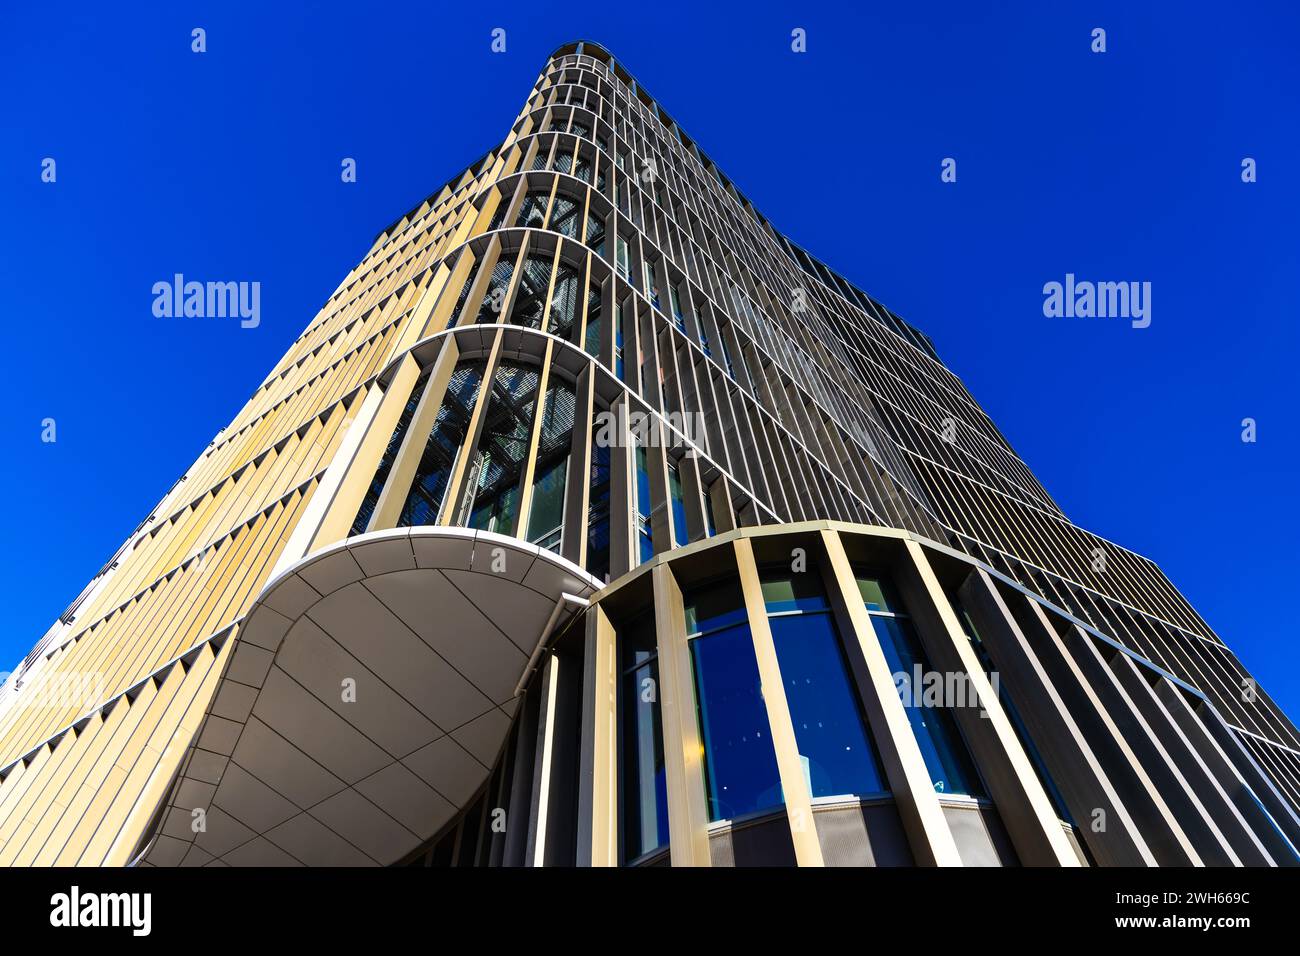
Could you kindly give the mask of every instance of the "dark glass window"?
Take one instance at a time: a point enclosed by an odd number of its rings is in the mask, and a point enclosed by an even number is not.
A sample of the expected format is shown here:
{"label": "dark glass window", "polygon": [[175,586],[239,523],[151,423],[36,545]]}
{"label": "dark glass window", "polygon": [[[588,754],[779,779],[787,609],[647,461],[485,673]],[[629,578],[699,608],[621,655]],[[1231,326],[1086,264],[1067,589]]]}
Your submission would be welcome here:
{"label": "dark glass window", "polygon": [[659,690],[659,677],[653,618],[647,614],[620,632],[620,690],[622,779],[621,784],[623,855],[625,861],[633,860],[666,845],[669,839],[666,786]]}
{"label": "dark glass window", "polygon": [[[1067,822],[1074,823],[1066,802],[1050,773],[1044,760],[1006,686],[999,682],[997,686],[999,702],[1007,715],[1015,733],[1031,762],[1042,786],[1052,802],[1059,818]],[[992,661],[968,614],[958,601],[953,600],[953,605],[964,632],[971,643],[987,676],[992,675],[995,669]]]}
{"label": "dark glass window", "polygon": [[558,553],[562,539],[565,511],[565,492],[576,401],[574,393],[567,384],[553,380],[546,391],[539,436],[530,509],[528,541]]}
{"label": "dark glass window", "polygon": [[685,603],[686,632],[692,636],[746,623],[747,617],[738,584],[734,582],[720,582],[714,585],[697,589],[691,593]]}
{"label": "dark glass window", "polygon": [[699,336],[699,342],[702,350],[707,357],[712,357],[712,352],[708,335],[706,319],[702,315],[697,318],[697,325]]}
{"label": "dark glass window", "polygon": [[629,252],[628,246],[626,241],[623,237],[618,236],[615,243],[616,255],[616,267],[620,275],[626,280],[630,281]]}
{"label": "dark glass window", "polygon": [[432,525],[437,523],[449,479],[466,436],[469,420],[476,402],[485,366],[484,360],[467,360],[458,364],[451,377],[447,390],[432,427],[396,526]]}
{"label": "dark glass window", "polygon": [[601,292],[599,286],[593,281],[588,288],[586,327],[584,347],[586,352],[594,358],[599,359],[600,355],[601,327]]}
{"label": "dark glass window", "polygon": [[532,255],[525,258],[512,309],[511,323],[538,330],[542,329],[542,315],[551,275],[552,260],[548,257]]}
{"label": "dark glass window", "polygon": [[448,328],[454,327],[463,316],[464,308],[476,276],[476,268],[471,267],[447,324]]}
{"label": "dark glass window", "polygon": [[762,587],[769,621],[806,782],[813,797],[874,794],[888,790],[881,766],[818,575],[814,572],[792,573],[783,567],[763,574]]}
{"label": "dark glass window", "polygon": [[700,628],[690,643],[697,702],[697,712],[703,749],[710,820],[733,818],[781,805],[783,797],[751,635],[737,583],[728,581],[687,595],[687,622]]}
{"label": "dark glass window", "polygon": [[615,373],[619,379],[626,383],[625,368],[623,324],[623,307],[616,303],[614,315],[614,359]]}
{"label": "dark glass window", "polygon": [[679,295],[676,286],[669,285],[669,296],[673,322],[680,332],[686,333],[686,329]]}
{"label": "dark glass window", "polygon": [[598,443],[596,437],[598,430],[593,427],[591,454],[590,483],[591,487],[588,510],[586,566],[588,572],[601,581],[607,581],[610,570],[610,506],[611,454],[608,446]]}
{"label": "dark glass window", "polygon": [[605,226],[602,220],[593,214],[588,217],[586,228],[585,243],[599,255],[604,257]]}
{"label": "dark glass window", "polygon": [[[901,612],[888,587],[875,575],[857,573],[858,584],[882,650],[891,669],[915,737],[937,791],[983,797],[985,791],[955,720],[947,707],[926,705],[924,680],[931,668],[909,618]],[[918,674],[923,682],[918,685]]]}
{"label": "dark glass window", "polygon": [[576,238],[581,217],[581,206],[569,197],[557,194],[551,211],[550,222],[551,229],[567,237]]}
{"label": "dark glass window", "polygon": [[500,228],[504,221],[508,209],[510,197],[507,195],[502,195],[499,200],[498,203],[488,227],[488,231],[492,231]]}
{"label": "dark glass window", "polygon": [[490,399],[468,486],[470,510],[466,524],[470,527],[509,535],[514,533],[523,470],[531,436],[531,428],[536,405],[539,375],[536,368],[502,360],[493,376]]}
{"label": "dark glass window", "polygon": [[549,201],[549,191],[535,190],[527,193],[522,203],[516,222],[516,227],[542,228],[544,224],[546,211]]}
{"label": "dark glass window", "polygon": [[571,338],[578,315],[580,288],[580,279],[576,270],[567,264],[561,263],[556,275],[549,310],[549,319],[547,331],[567,340]]}
{"label": "dark glass window", "polygon": [[513,255],[503,254],[493,269],[478,312],[477,323],[499,323],[502,318],[501,313],[513,274],[514,264]]}
{"label": "dark glass window", "polygon": [[717,533],[715,521],[713,513],[713,503],[710,491],[705,491],[703,495],[703,507],[706,530],[706,534],[710,537],[715,536]]}
{"label": "dark glass window", "polygon": [[653,264],[648,261],[644,261],[644,273],[645,293],[650,300],[655,309],[662,309],[659,296],[656,272]]}
{"label": "dark glass window", "polygon": [[770,615],[793,611],[819,612],[828,610],[826,598],[815,572],[792,573],[787,569],[766,570],[761,577],[761,586],[766,609]]}
{"label": "dark glass window", "polygon": [[682,485],[678,465],[675,460],[670,459],[668,463],[668,482],[673,528],[673,535],[676,546],[681,547],[689,543],[689,539]]}
{"label": "dark glass window", "polygon": [[649,560],[654,556],[653,533],[651,523],[652,500],[646,450],[638,445],[635,452],[636,472],[636,523],[639,551],[639,564]]}
{"label": "dark glass window", "polygon": [[372,516],[417,406],[427,384],[433,366],[426,366],[422,371],[404,407],[394,431],[387,444],[379,464],[350,530],[350,537],[364,532]]}
{"label": "dark glass window", "polygon": [[726,342],[725,335],[720,335],[719,341],[728,375],[734,380],[736,379],[735,368],[731,354]]}

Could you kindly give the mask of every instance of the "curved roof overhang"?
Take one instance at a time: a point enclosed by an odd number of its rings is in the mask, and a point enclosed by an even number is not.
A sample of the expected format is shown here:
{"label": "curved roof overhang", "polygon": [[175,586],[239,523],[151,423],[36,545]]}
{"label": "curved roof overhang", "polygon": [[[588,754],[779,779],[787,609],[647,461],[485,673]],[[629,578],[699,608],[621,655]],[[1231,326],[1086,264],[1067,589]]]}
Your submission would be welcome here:
{"label": "curved roof overhang", "polygon": [[158,830],[140,861],[150,865],[381,865],[395,862],[425,842],[466,805],[487,779],[509,732],[521,688],[549,636],[575,616],[601,584],[572,563],[517,539],[459,528],[417,527],[376,532],[349,539],[299,561],[268,584],[238,629],[237,645],[187,753]]}

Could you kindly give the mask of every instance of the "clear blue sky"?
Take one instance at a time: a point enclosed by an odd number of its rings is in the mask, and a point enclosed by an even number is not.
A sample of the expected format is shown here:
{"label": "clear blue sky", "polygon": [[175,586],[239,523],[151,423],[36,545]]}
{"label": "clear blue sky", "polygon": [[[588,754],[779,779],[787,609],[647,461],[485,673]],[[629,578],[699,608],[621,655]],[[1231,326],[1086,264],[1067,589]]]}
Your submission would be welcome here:
{"label": "clear blue sky", "polygon": [[[1155,559],[1293,717],[1300,716],[1300,650],[1296,641],[1297,339],[1300,182],[1298,15],[1293,4],[1084,3],[916,4],[696,3],[578,4],[591,12],[548,12],[539,4],[466,5],[446,19],[430,4],[311,3],[309,12],[287,13],[270,3],[9,5],[0,34],[0,295],[5,323],[2,499],[12,507],[0,552],[0,670],[19,659],[242,403],[381,229],[502,138],[551,49],[577,37],[605,43],[777,226],[924,330],[1068,514],[1083,526]],[[151,286],[178,272],[197,278],[262,282],[262,326],[153,317]],[[1119,321],[1044,318],[1042,285],[1070,272],[1082,278],[1152,282],[1152,327],[1138,331]],[[340,159],[357,158],[358,183],[340,183]],[[942,158],[958,159],[958,183],[940,183]],[[507,53],[490,53],[489,31],[507,29]],[[207,29],[208,53],[190,52],[190,30]],[[1108,52],[1090,53],[1090,30],[1106,28]],[[1258,183],[1241,183],[1241,159],[1258,160]],[[792,28],[807,29],[808,53],[790,52]],[[1240,441],[1242,418],[1258,420],[1258,443]],[[57,159],[57,183],[40,183],[42,158]],[[40,442],[45,417],[57,420],[57,443]]]}

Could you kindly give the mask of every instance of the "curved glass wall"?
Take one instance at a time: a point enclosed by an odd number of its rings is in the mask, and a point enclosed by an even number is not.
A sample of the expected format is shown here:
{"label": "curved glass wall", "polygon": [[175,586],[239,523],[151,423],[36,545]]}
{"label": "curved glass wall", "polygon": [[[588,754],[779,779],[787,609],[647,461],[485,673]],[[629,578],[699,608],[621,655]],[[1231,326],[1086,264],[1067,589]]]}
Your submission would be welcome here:
{"label": "curved glass wall", "polygon": [[517,287],[510,321],[514,324],[537,330],[542,329],[542,320],[544,307],[551,275],[552,261],[549,256],[530,255],[525,259]]}
{"label": "curved glass wall", "polygon": [[733,579],[691,591],[685,598],[686,620],[695,686],[697,714],[703,751],[709,819],[713,821],[734,818],[783,804],[783,797],[751,635],[738,583]]}
{"label": "curved glass wall", "polygon": [[587,301],[586,329],[584,343],[584,350],[592,357],[599,360],[600,356],[601,332],[601,294],[599,285],[593,280],[588,286]]}
{"label": "curved glass wall", "polygon": [[668,479],[669,501],[671,508],[674,544],[679,547],[684,546],[689,543],[689,539],[682,483],[678,464],[676,460],[670,457],[668,461]]}
{"label": "curved glass wall", "polygon": [[537,368],[503,360],[493,374],[489,404],[468,479],[466,501],[469,516],[460,523],[468,527],[504,534],[513,534],[517,517],[522,477],[528,451],[537,399],[539,372]]}
{"label": "curved glass wall", "polygon": [[430,366],[422,370],[401,414],[396,427],[388,442],[349,532],[350,537],[360,534],[366,530],[414,414],[432,371]]}
{"label": "curved glass wall", "polygon": [[792,573],[787,567],[765,570],[762,576],[762,591],[806,782],[813,797],[877,794],[889,790],[848,666],[820,578],[815,572]]}
{"label": "curved glass wall", "polygon": [[610,505],[611,483],[611,452],[609,446],[599,440],[599,430],[593,427],[591,443],[590,488],[587,529],[586,570],[601,581],[608,581],[610,570]]}
{"label": "curved glass wall", "polygon": [[523,200],[515,223],[516,227],[540,228],[544,226],[547,207],[550,199],[550,190],[532,190],[527,193]]}
{"label": "curved glass wall", "polygon": [[582,214],[581,206],[574,200],[562,194],[556,194],[551,212],[549,228],[569,238],[576,238]]}
{"label": "curved glass wall", "polygon": [[892,672],[915,737],[937,792],[986,797],[985,790],[956,723],[946,706],[930,704],[926,676],[933,673],[908,616],[903,612],[886,585],[877,576],[860,571],[855,574],[861,596],[868,611],[880,645]]}
{"label": "curved glass wall", "polygon": [[621,781],[622,859],[628,863],[668,844],[669,835],[665,767],[659,693],[658,659],[653,614],[645,614],[619,632],[620,683],[618,695],[621,731]]}
{"label": "curved glass wall", "polygon": [[635,450],[635,484],[636,498],[634,514],[639,563],[643,563],[651,559],[655,552],[651,519],[652,505],[651,486],[648,468],[648,458],[646,449],[639,444]]}
{"label": "curved glass wall", "polygon": [[466,437],[470,419],[477,399],[486,363],[480,359],[461,361],[454,370],[428,438],[397,522],[397,527],[437,524],[450,477]]}
{"label": "curved glass wall", "polygon": [[598,255],[604,257],[605,253],[605,227],[603,221],[593,213],[587,220],[585,242]]}
{"label": "curved glass wall", "polygon": [[535,463],[527,536],[530,542],[559,553],[565,520],[566,488],[576,401],[574,391],[564,382],[552,380],[545,395]]}
{"label": "curved glass wall", "polygon": [[548,332],[566,339],[570,339],[578,317],[581,281],[577,270],[566,263],[561,262],[556,272],[551,298],[547,328]]}
{"label": "curved glass wall", "polygon": [[476,321],[480,323],[493,323],[499,321],[505,298],[508,292],[514,269],[513,257],[504,253],[493,268],[479,308]]}

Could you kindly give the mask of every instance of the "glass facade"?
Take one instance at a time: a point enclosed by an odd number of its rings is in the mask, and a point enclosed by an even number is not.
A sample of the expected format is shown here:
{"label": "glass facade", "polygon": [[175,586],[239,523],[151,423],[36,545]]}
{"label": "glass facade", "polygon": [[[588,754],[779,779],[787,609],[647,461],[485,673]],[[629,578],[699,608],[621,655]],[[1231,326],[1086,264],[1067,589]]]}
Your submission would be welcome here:
{"label": "glass facade", "polygon": [[516,227],[540,228],[544,225],[546,211],[550,196],[549,191],[531,191],[525,197],[521,205],[516,221]]}
{"label": "glass facade", "polygon": [[503,534],[513,534],[519,501],[521,481],[531,434],[532,422],[536,404],[539,375],[537,368],[510,361],[501,361],[493,376],[490,398],[467,489],[468,516],[466,526]]}
{"label": "glass facade", "polygon": [[571,338],[579,316],[581,281],[578,273],[571,265],[561,262],[556,271],[548,314],[547,331],[566,340]]}
{"label": "glass facade", "polygon": [[485,367],[484,360],[467,360],[458,364],[452,375],[445,395],[429,435],[410,488],[397,521],[397,527],[438,524],[448,482],[466,437],[470,418],[476,403]]}
{"label": "glass facade", "polygon": [[591,443],[590,490],[588,510],[586,564],[587,571],[599,580],[607,581],[610,573],[610,517],[611,457],[610,448],[596,439],[594,431]]}
{"label": "glass facade", "polygon": [[550,216],[550,228],[562,235],[572,238],[577,237],[581,214],[581,207],[578,202],[566,196],[556,194]]}
{"label": "glass facade", "polygon": [[677,547],[685,546],[689,541],[689,537],[681,478],[678,463],[670,458],[668,462],[668,485],[671,510],[674,542]]}
{"label": "glass facade", "polygon": [[495,323],[501,321],[501,314],[514,270],[514,258],[504,253],[502,257],[494,266],[476,318],[477,323]]}
{"label": "glass facade", "polygon": [[528,541],[558,553],[563,533],[566,502],[566,489],[576,402],[572,387],[561,381],[552,381],[546,391],[538,440],[529,517]]}
{"label": "glass facade", "polygon": [[831,614],[819,576],[815,571],[794,572],[780,568],[766,571],[762,577],[764,600],[806,781],[813,797],[878,794],[888,789]]}
{"label": "glass facade", "polygon": [[713,510],[713,499],[710,491],[707,490],[703,492],[703,510],[706,534],[710,537],[715,536],[717,533]]}
{"label": "glass facade", "polygon": [[655,552],[651,521],[652,501],[647,452],[644,447],[637,446],[635,452],[635,478],[636,500],[635,518],[636,536],[639,558],[641,563],[651,559]]}
{"label": "glass facade", "polygon": [[591,356],[599,360],[600,356],[601,336],[601,296],[599,288],[594,282],[589,286],[587,304],[586,327],[584,343],[584,349]]}
{"label": "glass facade", "polygon": [[530,254],[525,260],[516,290],[510,323],[533,329],[542,329],[542,318],[552,270],[552,258]]}
{"label": "glass facade", "polygon": [[625,369],[623,315],[623,308],[621,304],[615,304],[613,321],[614,335],[614,370],[617,377],[621,380],[626,381]]}
{"label": "glass facade", "polygon": [[350,536],[360,534],[366,530],[395,460],[432,371],[431,367],[426,367],[421,372],[388,442],[349,532]]}
{"label": "glass facade", "polygon": [[659,674],[653,615],[644,615],[620,632],[620,664],[621,782],[622,856],[625,862],[635,859],[667,845],[669,836],[665,770],[659,689]]}
{"label": "glass facade", "polygon": [[686,616],[695,685],[697,714],[704,757],[709,820],[730,819],[781,805],[783,797],[752,639],[738,585],[733,579],[697,590],[686,596]]}
{"label": "glass facade", "polygon": [[870,617],[882,650],[891,669],[915,737],[936,790],[941,793],[985,797],[986,793],[957,725],[947,706],[935,706],[928,703],[926,691],[927,675],[934,674],[906,614],[902,613],[887,586],[875,575],[859,571],[857,575],[859,590]]}

